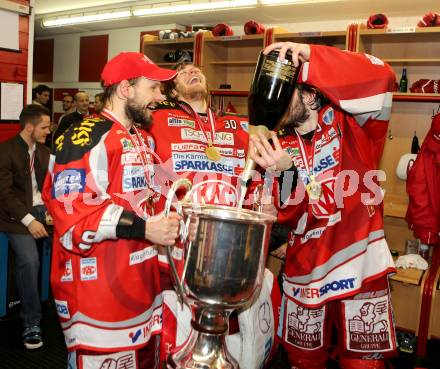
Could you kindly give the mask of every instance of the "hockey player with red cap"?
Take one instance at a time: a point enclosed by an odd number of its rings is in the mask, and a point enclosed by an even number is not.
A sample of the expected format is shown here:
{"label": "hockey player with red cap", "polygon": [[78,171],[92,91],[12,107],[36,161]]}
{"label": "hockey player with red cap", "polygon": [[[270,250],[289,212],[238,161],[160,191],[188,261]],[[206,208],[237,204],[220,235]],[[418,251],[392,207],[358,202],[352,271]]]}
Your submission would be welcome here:
{"label": "hockey player with red cap", "polygon": [[151,121],[151,109],[162,100],[160,83],[175,78],[176,72],[160,68],[143,54],[131,52],[119,54],[107,63],[102,72],[105,106],[100,115],[89,117],[77,124],[72,125],[58,140],[49,165],[50,174],[46,179],[43,192],[44,200],[54,220],[54,238],[51,280],[53,293],[69,354],[69,368],[93,369],[108,368],[156,368],[155,347],[156,336],[161,330],[161,292],[158,269],[157,245],[173,245],[178,234],[179,216],[174,212],[167,218],[161,213],[154,215],[154,192],[151,185],[154,141],[135,122],[147,128]]}

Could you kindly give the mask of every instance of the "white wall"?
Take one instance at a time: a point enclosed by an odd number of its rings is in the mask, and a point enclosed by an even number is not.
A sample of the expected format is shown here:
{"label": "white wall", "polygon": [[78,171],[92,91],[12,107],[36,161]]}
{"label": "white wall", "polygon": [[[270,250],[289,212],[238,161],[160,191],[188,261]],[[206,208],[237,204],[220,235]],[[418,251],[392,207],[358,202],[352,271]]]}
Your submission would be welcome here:
{"label": "white wall", "polygon": [[[181,26],[174,24],[118,29],[106,31],[77,33],[71,34],[54,36],[49,38],[54,38],[54,78],[53,83],[48,83],[49,87],[60,88],[79,88],[85,90],[95,91],[101,88],[99,83],[82,82],[78,82],[79,58],[80,37],[94,35],[108,34],[109,38],[108,57],[110,58],[123,51],[139,51],[140,39],[140,33],[145,31],[161,29],[180,28]],[[347,19],[342,20],[311,22],[280,24],[265,24],[266,27],[281,26],[289,32],[303,32],[332,31],[345,30],[348,24],[354,22],[365,23],[367,19]],[[396,17],[394,18],[389,18],[389,24],[388,28],[407,27],[416,25],[420,17]],[[238,35],[243,34],[243,26],[232,26],[235,34]]]}
{"label": "white wall", "polygon": [[[54,88],[79,88],[83,90],[89,91],[100,89],[100,84],[97,82],[78,82],[79,69],[80,37],[107,34],[109,35],[108,58],[109,59],[121,52],[126,51],[139,51],[140,41],[140,33],[151,30],[166,29],[181,29],[182,26],[174,24],[161,25],[110,30],[104,31],[89,32],[66,34],[49,37],[54,39],[54,65],[53,82],[44,84]],[[37,85],[39,81],[34,81],[33,86]],[[89,58],[93,58],[92,54]]]}

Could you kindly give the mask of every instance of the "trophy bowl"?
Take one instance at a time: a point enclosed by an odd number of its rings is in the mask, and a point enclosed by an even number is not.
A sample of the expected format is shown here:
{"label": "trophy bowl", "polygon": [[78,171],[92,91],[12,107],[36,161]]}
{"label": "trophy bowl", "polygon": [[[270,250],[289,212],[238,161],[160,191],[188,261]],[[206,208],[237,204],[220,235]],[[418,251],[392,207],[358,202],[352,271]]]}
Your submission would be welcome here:
{"label": "trophy bowl", "polygon": [[176,348],[166,361],[169,368],[195,368],[199,369],[218,368],[238,368],[238,365],[228,352],[224,342],[228,327],[229,316],[233,309],[239,308],[249,303],[259,294],[262,282],[272,223],[276,220],[273,216],[250,210],[214,205],[195,205],[188,203],[181,205],[186,225],[191,224],[196,227],[195,238],[184,242],[184,266],[180,277],[168,247],[168,254],[175,283],[181,298],[192,307],[193,315],[192,323],[193,331],[188,341],[181,347]]}

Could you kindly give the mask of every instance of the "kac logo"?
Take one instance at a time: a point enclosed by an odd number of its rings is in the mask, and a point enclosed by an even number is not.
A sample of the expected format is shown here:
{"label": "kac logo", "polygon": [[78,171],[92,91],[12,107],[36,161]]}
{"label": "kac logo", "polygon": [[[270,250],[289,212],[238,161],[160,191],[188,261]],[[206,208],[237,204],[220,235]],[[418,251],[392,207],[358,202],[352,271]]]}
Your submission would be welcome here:
{"label": "kac logo", "polygon": [[142,332],[141,329],[138,329],[135,333],[131,332],[129,333],[129,337],[134,345],[135,342],[136,344],[136,342],[141,335]]}

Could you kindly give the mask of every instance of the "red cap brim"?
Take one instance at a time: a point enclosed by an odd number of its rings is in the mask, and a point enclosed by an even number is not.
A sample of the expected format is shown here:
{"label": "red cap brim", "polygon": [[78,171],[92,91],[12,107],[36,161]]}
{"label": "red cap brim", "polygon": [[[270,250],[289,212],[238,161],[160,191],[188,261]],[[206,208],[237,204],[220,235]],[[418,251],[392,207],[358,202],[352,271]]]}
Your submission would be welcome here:
{"label": "red cap brim", "polygon": [[162,82],[172,80],[177,75],[177,71],[158,67],[152,71],[147,74],[149,75],[143,75],[147,78],[151,80],[158,81]]}

